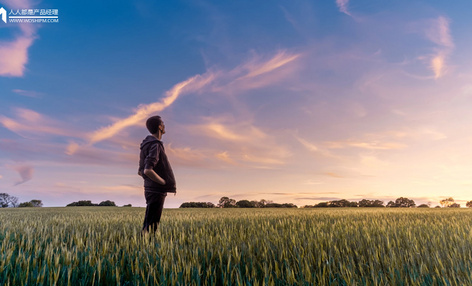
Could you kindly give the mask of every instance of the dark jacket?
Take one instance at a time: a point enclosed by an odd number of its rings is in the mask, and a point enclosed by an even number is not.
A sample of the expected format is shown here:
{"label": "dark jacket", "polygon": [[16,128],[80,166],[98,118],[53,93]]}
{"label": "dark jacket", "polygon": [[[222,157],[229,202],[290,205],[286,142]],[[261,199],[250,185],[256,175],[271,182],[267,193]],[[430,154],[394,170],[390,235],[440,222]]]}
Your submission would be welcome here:
{"label": "dark jacket", "polygon": [[[145,138],[141,144],[140,150],[139,172],[144,179],[144,187],[146,191],[149,191],[165,193],[176,193],[176,184],[173,172],[170,164],[165,153],[163,143],[153,136],[150,135]],[[144,174],[144,169],[153,169],[159,176],[165,180],[166,184],[162,185],[153,181]]]}

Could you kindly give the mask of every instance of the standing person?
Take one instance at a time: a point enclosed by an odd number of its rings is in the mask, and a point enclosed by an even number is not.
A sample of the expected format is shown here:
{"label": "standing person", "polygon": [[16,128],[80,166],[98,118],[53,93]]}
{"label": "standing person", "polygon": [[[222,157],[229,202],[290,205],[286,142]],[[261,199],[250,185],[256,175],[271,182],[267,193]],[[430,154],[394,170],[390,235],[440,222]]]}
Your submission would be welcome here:
{"label": "standing person", "polygon": [[160,221],[165,199],[168,193],[176,193],[176,184],[173,172],[170,164],[165,153],[164,147],[161,141],[162,135],[165,134],[165,126],[160,116],[152,116],[146,120],[146,126],[151,135],[148,135],[142,142],[140,148],[140,157],[138,174],[143,177],[146,203],[147,204],[142,233],[147,233],[150,231],[156,231]]}

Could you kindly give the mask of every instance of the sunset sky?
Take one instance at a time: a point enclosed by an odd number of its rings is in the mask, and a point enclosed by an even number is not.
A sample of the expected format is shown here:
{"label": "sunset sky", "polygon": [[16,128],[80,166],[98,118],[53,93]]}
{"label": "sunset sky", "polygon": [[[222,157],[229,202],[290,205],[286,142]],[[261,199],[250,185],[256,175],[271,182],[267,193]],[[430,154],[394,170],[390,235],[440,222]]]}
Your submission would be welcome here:
{"label": "sunset sky", "polygon": [[293,203],[299,206],[334,200],[380,199],[386,203],[401,196],[434,206],[443,198],[452,197],[463,206],[472,198],[472,66],[471,1],[411,1],[304,0],[258,1],[58,1],[0,0],[0,6],[9,12],[13,9],[58,9],[59,23],[0,23],[0,191],[19,197],[20,202],[41,198],[45,206],[63,206],[77,200],[113,200],[119,205],[145,206],[141,179],[137,174],[139,144],[148,133],[144,125],[147,116],[162,115],[167,130],[163,141],[177,180],[177,196],[169,195],[164,207],[174,208],[187,201],[218,202],[220,197]]}

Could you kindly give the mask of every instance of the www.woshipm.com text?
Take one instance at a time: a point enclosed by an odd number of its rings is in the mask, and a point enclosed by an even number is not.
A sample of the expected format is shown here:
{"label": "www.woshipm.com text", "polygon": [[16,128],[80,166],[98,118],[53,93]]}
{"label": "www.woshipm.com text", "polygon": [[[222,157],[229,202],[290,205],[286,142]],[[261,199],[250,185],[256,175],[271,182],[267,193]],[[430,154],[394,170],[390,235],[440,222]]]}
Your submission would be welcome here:
{"label": "www.woshipm.com text", "polygon": [[22,19],[17,19],[11,18],[9,19],[8,19],[10,23],[59,23],[59,19]]}

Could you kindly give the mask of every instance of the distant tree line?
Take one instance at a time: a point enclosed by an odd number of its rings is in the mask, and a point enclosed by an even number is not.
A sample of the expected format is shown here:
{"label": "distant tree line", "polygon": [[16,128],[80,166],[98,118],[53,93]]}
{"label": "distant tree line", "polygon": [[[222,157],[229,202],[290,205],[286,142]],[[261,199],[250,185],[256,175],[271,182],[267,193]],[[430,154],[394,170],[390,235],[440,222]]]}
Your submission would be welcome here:
{"label": "distant tree line", "polygon": [[217,208],[215,207],[222,208],[297,208],[297,206],[291,203],[282,203],[284,204],[275,203],[271,201],[263,199],[259,201],[255,201],[243,200],[237,201],[228,197],[222,197],[217,205],[210,202],[186,202],[181,204],[180,208]]}
{"label": "distant tree line", "polygon": [[[103,201],[98,204],[94,203],[93,204],[91,200],[79,200],[81,201],[74,202],[67,205],[68,207],[71,206],[111,206],[115,207],[117,206],[115,203],[115,202],[109,200]],[[132,204],[125,204],[127,205],[123,205],[123,207],[132,207]]]}
{"label": "distant tree line", "polygon": [[42,201],[41,200],[37,200],[35,199],[28,202],[17,203],[19,202],[18,198],[14,196],[12,196],[6,193],[0,193],[0,208],[15,207],[42,207],[43,205]]}
{"label": "distant tree line", "polygon": [[[298,208],[294,203],[275,203],[269,200],[251,201],[247,200],[243,200],[237,201],[228,197],[222,197],[217,205],[210,202],[186,202],[181,204],[180,208],[267,208]],[[383,201],[362,199],[361,201],[357,202],[344,199],[325,202],[321,202],[315,205],[306,205],[302,208],[344,207],[379,207],[402,208],[411,208],[415,207],[422,208],[429,208],[430,204],[423,204],[416,206],[416,203],[412,200],[401,196],[394,201],[389,201],[385,206]],[[0,208],[17,207],[43,207],[42,201],[35,199],[28,202],[19,203],[17,197],[4,193],[0,193]],[[98,204],[92,203],[92,200],[81,200],[67,205],[68,206],[116,206],[115,202],[109,200],[103,201]],[[451,197],[439,201],[442,208],[460,208],[460,205]],[[472,200],[466,203],[466,207],[472,208]],[[122,207],[132,207],[130,203]],[[440,209],[440,206],[435,207]]]}
{"label": "distant tree line", "polygon": [[[441,200],[440,203],[442,207],[460,208],[460,204],[455,203],[454,199],[451,197],[449,197],[449,198]],[[472,207],[472,201],[468,201],[466,204],[467,207]]]}
{"label": "distant tree line", "polygon": [[[416,207],[421,208],[429,208],[430,204],[421,204],[417,206],[414,201],[405,197],[401,197],[393,201],[389,201],[386,206],[382,200],[373,200],[363,199],[358,202],[345,200],[347,199],[336,200],[325,202],[321,202],[315,205],[306,205],[302,208],[314,208],[337,207],[373,207],[380,208],[384,207],[393,208],[412,208]],[[260,208],[297,208],[297,206],[291,203],[285,203],[281,204],[266,200],[255,201],[243,200],[237,201],[228,197],[222,197],[217,205],[210,202],[186,202],[181,204],[180,208]],[[460,204],[454,202],[454,198],[448,198],[440,201],[441,207],[459,208]],[[472,201],[468,201],[466,204],[467,207],[472,208]],[[439,209],[439,206],[435,207]]]}
{"label": "distant tree line", "polygon": [[73,202],[67,205],[68,207],[71,206],[116,206],[115,202],[109,200],[103,201],[98,204],[95,204],[90,201],[92,200],[79,200],[81,201]]}
{"label": "distant tree line", "polygon": [[186,202],[181,204],[180,208],[215,208],[215,206],[213,203],[209,202]]}
{"label": "distant tree line", "polygon": [[[315,205],[308,205],[303,208],[310,208],[333,207],[379,207],[402,208],[411,208],[416,206],[415,202],[407,198],[401,197],[393,201],[389,201],[386,206],[385,206],[383,201],[377,200],[370,200],[364,199],[358,202],[345,200],[345,199],[326,202],[322,202]],[[421,205],[418,207],[430,207],[427,205]]]}
{"label": "distant tree line", "polygon": [[32,201],[20,203],[18,206],[19,207],[42,207],[43,205],[42,201],[40,200],[30,200]]}

